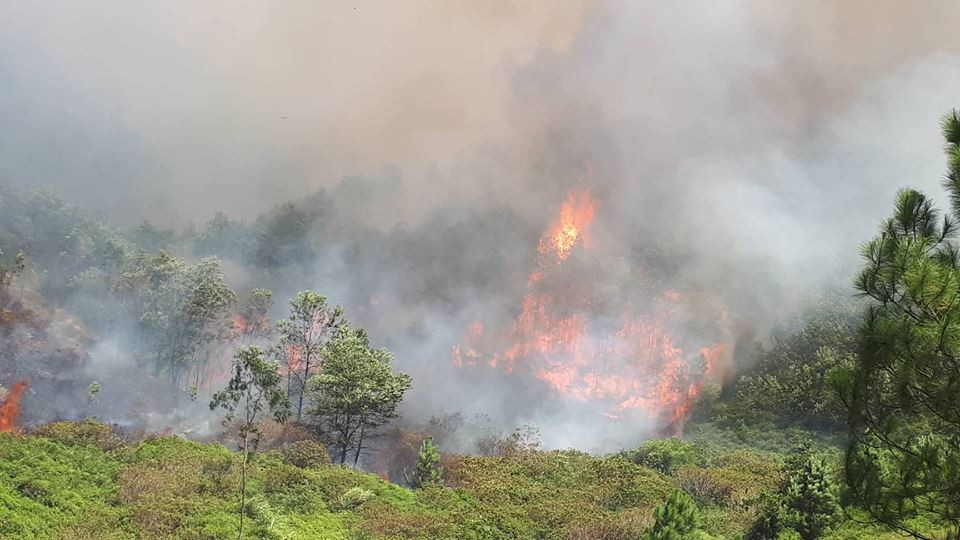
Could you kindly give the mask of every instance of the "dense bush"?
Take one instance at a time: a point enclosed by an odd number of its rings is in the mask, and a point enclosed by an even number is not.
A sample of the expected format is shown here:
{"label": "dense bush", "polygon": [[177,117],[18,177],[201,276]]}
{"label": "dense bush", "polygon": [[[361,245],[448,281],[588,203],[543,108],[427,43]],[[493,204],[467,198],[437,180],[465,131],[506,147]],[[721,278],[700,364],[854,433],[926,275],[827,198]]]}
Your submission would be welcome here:
{"label": "dense bush", "polygon": [[635,450],[622,453],[623,457],[635,463],[657,470],[662,473],[669,474],[681,467],[702,465],[707,461],[706,448],[702,443],[693,443],[677,438],[648,440]]}
{"label": "dense bush", "polygon": [[309,468],[331,464],[331,459],[329,453],[325,447],[317,442],[312,440],[300,440],[292,443],[286,448],[282,452],[283,457],[286,462],[301,468]]}

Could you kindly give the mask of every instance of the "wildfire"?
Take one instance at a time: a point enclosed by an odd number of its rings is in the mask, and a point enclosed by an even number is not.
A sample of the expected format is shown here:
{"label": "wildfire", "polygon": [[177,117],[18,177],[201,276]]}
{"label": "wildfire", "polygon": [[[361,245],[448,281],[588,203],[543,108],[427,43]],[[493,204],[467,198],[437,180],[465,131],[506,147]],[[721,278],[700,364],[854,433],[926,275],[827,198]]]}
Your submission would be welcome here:
{"label": "wildfire", "polygon": [[592,198],[589,190],[571,192],[562,206],[560,215],[548,232],[540,241],[538,249],[542,257],[553,259],[559,263],[566,260],[576,245],[582,240],[585,247],[589,247],[590,240],[589,233],[589,227],[595,216],[597,205],[596,201]]}
{"label": "wildfire", "polygon": [[28,382],[24,379],[15,384],[0,405],[0,432],[13,432],[17,430],[17,421],[19,417],[21,408],[20,401],[28,386]]}
{"label": "wildfire", "polygon": [[622,418],[631,410],[679,428],[705,383],[723,377],[727,358],[726,347],[721,343],[695,348],[696,353],[688,353],[671,332],[680,309],[688,303],[688,295],[672,289],[665,290],[641,309],[627,305],[618,322],[594,315],[590,289],[582,284],[590,281],[589,275],[573,283],[559,283],[555,272],[578,247],[586,251],[590,249],[590,228],[599,205],[588,190],[570,192],[559,214],[538,243],[538,267],[527,280],[527,291],[520,302],[520,311],[506,337],[508,343],[501,353],[483,354],[480,341],[484,328],[479,320],[473,323],[464,339],[464,345],[453,346],[454,363],[459,367],[498,366],[508,372],[531,373],[559,396],[578,401],[598,401],[606,404],[603,414],[612,419]]}

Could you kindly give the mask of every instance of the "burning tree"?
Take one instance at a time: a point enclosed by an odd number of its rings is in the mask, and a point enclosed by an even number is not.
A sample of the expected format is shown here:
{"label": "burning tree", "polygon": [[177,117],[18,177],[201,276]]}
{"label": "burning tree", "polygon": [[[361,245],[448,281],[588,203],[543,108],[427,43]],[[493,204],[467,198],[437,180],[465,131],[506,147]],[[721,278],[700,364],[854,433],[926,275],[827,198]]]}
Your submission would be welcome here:
{"label": "burning tree", "polygon": [[308,290],[300,292],[290,303],[291,309],[289,317],[277,323],[277,328],[281,340],[276,353],[282,360],[287,377],[287,393],[290,398],[296,397],[296,420],[300,421],[302,414],[307,383],[315,370],[319,368],[323,358],[322,352],[325,345],[334,332],[345,324],[342,306],[329,307],[325,296]]}
{"label": "burning tree", "polygon": [[269,318],[269,312],[274,303],[273,294],[270,290],[260,288],[250,289],[239,311],[234,317],[233,326],[243,340],[254,340],[268,337],[272,330]]}

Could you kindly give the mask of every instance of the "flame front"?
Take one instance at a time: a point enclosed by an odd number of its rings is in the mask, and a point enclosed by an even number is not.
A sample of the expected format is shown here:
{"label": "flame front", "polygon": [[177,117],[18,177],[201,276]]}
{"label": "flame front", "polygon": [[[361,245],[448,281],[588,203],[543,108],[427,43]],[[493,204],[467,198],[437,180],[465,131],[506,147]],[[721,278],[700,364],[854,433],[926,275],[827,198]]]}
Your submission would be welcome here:
{"label": "flame front", "polygon": [[[506,337],[508,343],[500,352],[482,354],[483,324],[478,320],[472,324],[463,345],[453,346],[454,363],[459,367],[499,367],[509,373],[530,373],[563,399],[603,402],[607,418],[621,418],[631,410],[679,429],[706,382],[722,377],[728,349],[723,343],[713,343],[688,354],[671,333],[681,308],[688,304],[687,295],[673,289],[664,290],[640,310],[628,304],[618,317],[601,316],[594,312],[595,302],[590,288],[584,285],[591,276],[581,275],[564,283],[556,275],[576,250],[590,251],[590,229],[599,205],[588,190],[570,192],[558,216],[538,243],[538,267],[527,280],[527,291],[520,302],[520,311]],[[584,257],[587,266],[594,262],[591,257]]]}
{"label": "flame front", "polygon": [[20,401],[28,386],[28,382],[24,379],[15,384],[3,401],[0,405],[0,432],[13,432],[17,430],[17,422],[21,411]]}

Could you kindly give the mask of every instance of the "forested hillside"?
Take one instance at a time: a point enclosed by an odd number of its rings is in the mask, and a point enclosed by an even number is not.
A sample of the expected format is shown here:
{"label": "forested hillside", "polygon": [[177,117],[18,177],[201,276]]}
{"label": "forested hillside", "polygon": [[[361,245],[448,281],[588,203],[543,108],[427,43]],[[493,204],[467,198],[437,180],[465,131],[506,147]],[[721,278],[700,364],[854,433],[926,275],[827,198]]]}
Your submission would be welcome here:
{"label": "forested hillside", "polygon": [[[268,266],[281,248],[304,241],[297,207],[283,206],[249,226],[218,215],[204,232],[159,231],[145,224],[129,232],[89,219],[51,195],[2,187],[0,288],[3,340],[1,380],[10,381],[0,411],[0,530],[2,538],[384,538],[465,539],[882,538],[955,538],[957,533],[957,429],[960,254],[953,237],[960,210],[960,117],[946,116],[948,211],[938,211],[931,198],[910,189],[898,193],[893,215],[863,250],[864,266],[852,291],[819,294],[767,338],[737,345],[725,376],[707,377],[684,410],[661,417],[660,432],[632,447],[604,453],[542,448],[539,426],[498,427],[486,419],[438,409],[431,417],[404,416],[403,397],[421,381],[395,369],[393,353],[373,345],[377,337],[349,320],[350,311],[309,289],[298,292],[280,309],[266,287],[235,292],[216,255]],[[254,270],[243,281],[270,280]]]}

